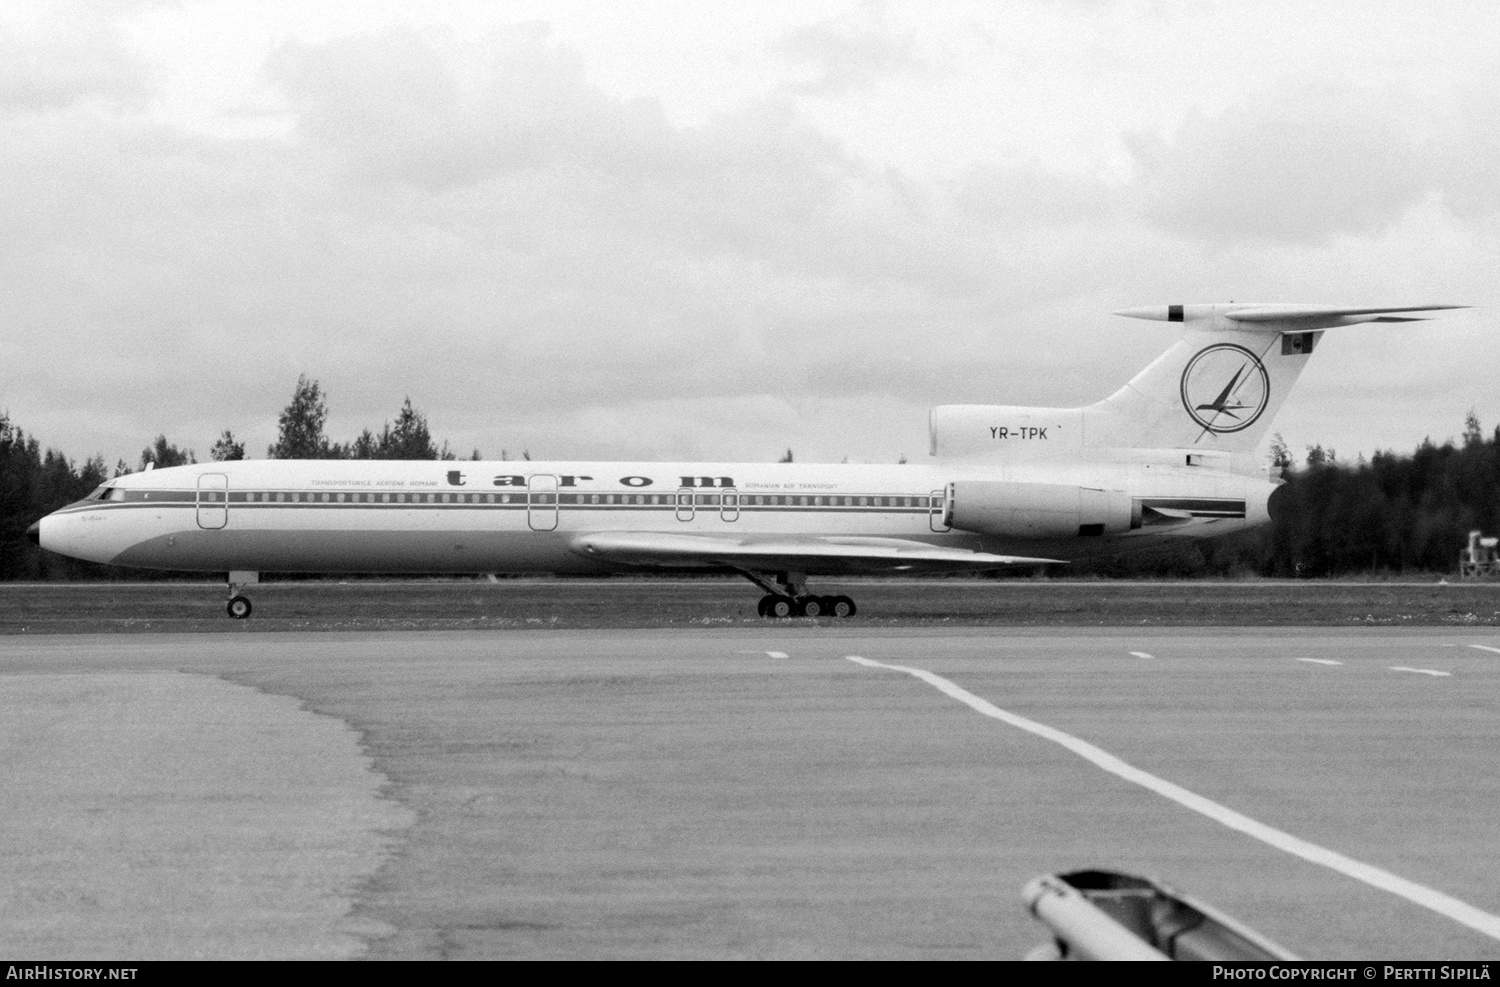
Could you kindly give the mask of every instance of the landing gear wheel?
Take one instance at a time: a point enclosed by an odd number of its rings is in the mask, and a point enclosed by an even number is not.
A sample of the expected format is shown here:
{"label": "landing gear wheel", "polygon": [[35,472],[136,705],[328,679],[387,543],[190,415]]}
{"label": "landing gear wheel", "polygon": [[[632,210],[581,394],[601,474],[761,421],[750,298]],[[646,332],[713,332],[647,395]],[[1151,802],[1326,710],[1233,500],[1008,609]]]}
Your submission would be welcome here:
{"label": "landing gear wheel", "polygon": [[775,618],[788,618],[800,615],[797,603],[790,596],[778,595],[770,598],[771,602],[767,606],[767,616]]}
{"label": "landing gear wheel", "polygon": [[239,619],[245,619],[251,614],[252,608],[251,602],[248,598],[241,596],[234,596],[229,601],[227,605],[227,612],[232,618]]}
{"label": "landing gear wheel", "polygon": [[759,600],[757,606],[757,612],[760,617],[766,617],[771,616],[770,607],[777,598],[776,594],[768,594]]}
{"label": "landing gear wheel", "polygon": [[833,617],[844,618],[853,617],[856,612],[856,606],[852,598],[842,595],[832,597],[829,612]]}
{"label": "landing gear wheel", "polygon": [[807,596],[799,599],[798,604],[804,616],[815,618],[825,615],[828,609],[826,597],[817,596]]}

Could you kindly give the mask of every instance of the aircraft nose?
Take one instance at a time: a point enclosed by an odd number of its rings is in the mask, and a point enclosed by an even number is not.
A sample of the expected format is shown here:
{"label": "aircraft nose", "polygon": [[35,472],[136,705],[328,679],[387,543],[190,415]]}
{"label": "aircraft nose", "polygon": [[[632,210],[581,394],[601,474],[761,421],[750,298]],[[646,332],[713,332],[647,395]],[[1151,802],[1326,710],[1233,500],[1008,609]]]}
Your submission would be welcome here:
{"label": "aircraft nose", "polygon": [[28,540],[35,545],[40,545],[40,521],[32,523],[28,528],[26,532]]}

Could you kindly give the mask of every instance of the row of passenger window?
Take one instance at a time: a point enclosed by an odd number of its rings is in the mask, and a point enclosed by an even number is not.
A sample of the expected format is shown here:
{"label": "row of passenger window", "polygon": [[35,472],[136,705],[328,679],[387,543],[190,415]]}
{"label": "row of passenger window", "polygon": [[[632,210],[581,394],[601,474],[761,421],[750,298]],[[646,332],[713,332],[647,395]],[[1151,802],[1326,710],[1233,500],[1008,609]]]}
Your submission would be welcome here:
{"label": "row of passenger window", "polygon": [[560,502],[566,504],[624,504],[638,503],[688,506],[689,502],[699,507],[816,506],[869,507],[902,507],[925,508],[929,506],[929,497],[776,495],[680,493],[676,494],[594,494],[562,495]]}
{"label": "row of passenger window", "polygon": [[480,504],[508,503],[525,504],[527,499],[526,494],[470,494],[382,492],[252,492],[244,495],[246,501],[254,503],[396,503],[431,504],[435,503]]}
{"label": "row of passenger window", "polygon": [[[667,493],[645,494],[554,494],[549,492],[532,494],[534,504],[649,506],[714,507],[808,506],[919,508],[937,507],[935,498],[909,496],[754,495],[750,494]],[[492,504],[527,504],[528,494],[464,493],[347,492],[249,492],[242,496],[251,503]],[[221,501],[223,495],[205,491],[200,493],[201,501]],[[239,501],[240,494],[231,498]]]}

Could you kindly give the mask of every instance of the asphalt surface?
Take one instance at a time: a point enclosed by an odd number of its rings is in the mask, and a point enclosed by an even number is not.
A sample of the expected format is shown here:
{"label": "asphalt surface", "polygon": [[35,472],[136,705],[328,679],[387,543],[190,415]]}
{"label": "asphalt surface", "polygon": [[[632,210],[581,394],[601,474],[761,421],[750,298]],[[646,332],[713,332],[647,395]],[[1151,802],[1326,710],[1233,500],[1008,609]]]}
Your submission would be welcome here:
{"label": "asphalt surface", "polygon": [[172,959],[309,959],[359,956],[369,937],[392,931],[352,915],[351,886],[374,874],[392,848],[380,830],[408,825],[412,816],[398,803],[379,798],[382,779],[360,752],[358,735],[338,719],[308,715],[289,697],[271,695],[209,675],[145,669],[138,671],[0,673],[0,776],[5,794],[0,852],[0,946],[9,957]]}
{"label": "asphalt surface", "polygon": [[[258,634],[292,631],[585,629],[742,627],[748,630],[766,625],[755,609],[762,592],[740,578],[580,579],[273,581],[245,589],[255,608],[250,620],[226,619],[224,584],[167,582],[0,584],[0,635],[104,632]],[[1282,581],[1083,581],[1040,579],[928,579],[820,580],[810,585],[814,593],[848,593],[858,602],[858,615],[837,625],[843,630],[970,627],[1365,626],[1500,627],[1500,582],[1423,580],[1402,582]]]}
{"label": "asphalt surface", "polygon": [[[361,633],[54,635],[0,639],[5,840],[0,852],[0,939],[29,959],[247,955],[394,958],[1018,958],[1046,937],[1018,900],[1021,886],[1040,873],[1099,867],[1158,876],[1308,958],[1489,958],[1500,941],[1437,906],[1452,899],[1481,916],[1500,914],[1496,758],[1500,750],[1500,634],[1477,629],[852,630],[780,624],[750,629]],[[1086,743],[1156,778],[1320,849],[1390,873],[1420,889],[1402,895],[1275,845],[1091,762],[1053,739],[992,717],[905,671],[852,662],[849,657],[927,671],[993,706]]]}

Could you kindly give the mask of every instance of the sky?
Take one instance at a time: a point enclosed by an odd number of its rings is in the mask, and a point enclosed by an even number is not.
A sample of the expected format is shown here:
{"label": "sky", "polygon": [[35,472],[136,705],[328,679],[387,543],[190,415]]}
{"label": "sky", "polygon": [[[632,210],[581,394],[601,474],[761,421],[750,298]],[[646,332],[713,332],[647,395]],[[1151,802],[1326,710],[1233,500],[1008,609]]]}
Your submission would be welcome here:
{"label": "sky", "polygon": [[1471,410],[1488,431],[1500,423],[1500,6],[1486,3],[1113,0],[688,2],[81,0],[0,5],[0,409],[46,447],[133,464],[158,433],[203,458],[225,428],[263,457],[300,374],[321,382],[336,442],[393,419],[408,396],[441,441],[491,458],[770,461],[792,448],[798,461],[890,462],[927,456],[927,408],[948,402],[1073,406],[1104,398],[1177,338],[1173,326],[1114,317],[1122,307],[1226,301],[1475,306],[1433,322],[1331,330],[1273,426],[1296,453],[1316,442],[1346,458],[1456,437]]}

